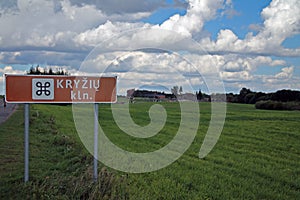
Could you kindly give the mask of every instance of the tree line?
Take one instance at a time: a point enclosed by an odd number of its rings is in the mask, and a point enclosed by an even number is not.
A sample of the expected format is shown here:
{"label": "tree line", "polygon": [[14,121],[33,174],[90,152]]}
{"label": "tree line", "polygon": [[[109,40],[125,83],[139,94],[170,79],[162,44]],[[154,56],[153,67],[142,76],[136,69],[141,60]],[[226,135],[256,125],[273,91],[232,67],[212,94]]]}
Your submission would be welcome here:
{"label": "tree line", "polygon": [[226,93],[226,99],[224,99],[224,94],[213,94],[209,95],[204,93],[200,90],[196,92],[196,96],[198,101],[219,101],[223,102],[226,101],[229,103],[253,104],[254,104],[256,109],[282,110],[300,110],[300,91],[295,90],[291,90],[285,89],[267,93],[263,92],[256,92],[251,90],[247,88],[242,88],[238,94]]}
{"label": "tree line", "polygon": [[240,94],[234,94],[230,93],[226,95],[227,97],[227,102],[236,103],[255,104],[256,102],[263,101],[269,101],[267,100],[274,101],[284,102],[299,101],[300,103],[300,91],[293,90],[289,90],[283,89],[285,90],[279,90],[275,92],[268,93],[251,91],[251,90],[246,88],[242,88],[239,93]]}
{"label": "tree line", "polygon": [[227,101],[228,102],[234,103],[255,104],[256,109],[282,110],[300,110],[300,91],[283,89],[285,90],[279,90],[275,92],[268,93],[251,91],[251,90],[246,88],[242,88],[239,94],[234,94],[230,93],[226,95]]}
{"label": "tree line", "polygon": [[38,65],[35,67],[32,66],[27,73],[29,75],[68,75],[70,74],[66,71],[62,69],[57,69],[59,70],[55,71],[51,68],[47,69],[42,68]]}

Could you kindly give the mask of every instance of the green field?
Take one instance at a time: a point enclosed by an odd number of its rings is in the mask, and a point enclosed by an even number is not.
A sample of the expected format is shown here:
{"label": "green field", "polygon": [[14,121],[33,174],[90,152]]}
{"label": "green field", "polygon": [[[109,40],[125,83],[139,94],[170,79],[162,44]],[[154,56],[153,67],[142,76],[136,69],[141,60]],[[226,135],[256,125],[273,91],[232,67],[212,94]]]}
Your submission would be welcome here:
{"label": "green field", "polygon": [[[200,103],[201,118],[197,135],[193,143],[183,156],[169,166],[158,171],[141,174],[129,174],[108,168],[99,162],[99,182],[93,183],[92,179],[92,172],[93,159],[81,142],[75,128],[73,119],[71,106],[39,105],[31,105],[30,132],[30,182],[23,184],[24,157],[23,146],[23,107],[21,106],[8,121],[0,125],[0,199],[165,199],[300,199],[300,111],[276,111],[256,110],[253,105],[227,104],[227,115],[225,125],[221,136],[217,144],[211,153],[202,160],[197,157],[210,120],[210,103]],[[124,149],[135,152],[144,152],[153,151],[162,147],[172,140],[178,128],[180,120],[180,111],[178,103],[161,103],[165,108],[168,114],[167,123],[160,133],[150,139],[133,138],[123,133],[117,126],[112,117],[110,105],[99,105],[99,115],[100,123],[108,137],[112,142]],[[152,104],[145,101],[130,105],[131,116],[138,125],[148,125],[150,119],[147,112]]]}

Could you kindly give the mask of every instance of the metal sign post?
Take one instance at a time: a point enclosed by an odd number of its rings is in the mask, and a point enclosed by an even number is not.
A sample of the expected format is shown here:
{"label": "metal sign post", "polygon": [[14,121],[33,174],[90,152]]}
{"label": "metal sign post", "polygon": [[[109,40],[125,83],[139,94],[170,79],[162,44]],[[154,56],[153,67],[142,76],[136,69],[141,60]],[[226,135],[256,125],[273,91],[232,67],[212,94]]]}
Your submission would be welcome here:
{"label": "metal sign post", "polygon": [[97,182],[98,176],[98,105],[96,102],[94,105],[94,164],[93,168],[94,172],[93,176],[94,182]]}
{"label": "metal sign post", "polygon": [[29,178],[29,104],[27,103],[25,104],[24,105],[24,150],[24,160],[25,158],[24,165],[24,182],[28,182]]}

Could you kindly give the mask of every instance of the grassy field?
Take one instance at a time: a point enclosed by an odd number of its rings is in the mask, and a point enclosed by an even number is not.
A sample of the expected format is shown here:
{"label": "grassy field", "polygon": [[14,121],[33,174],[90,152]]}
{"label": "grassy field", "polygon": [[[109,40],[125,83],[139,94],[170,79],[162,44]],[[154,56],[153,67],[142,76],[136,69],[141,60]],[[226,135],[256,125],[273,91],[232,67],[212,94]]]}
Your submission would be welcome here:
{"label": "grassy field", "polygon": [[[193,143],[181,158],[167,167],[155,172],[140,174],[128,174],[110,169],[99,163],[99,182],[93,183],[92,179],[92,167],[93,161],[77,135],[72,116],[71,106],[38,105],[31,105],[30,134],[30,180],[27,184],[23,184],[23,110],[22,105],[8,121],[0,126],[0,199],[144,199],[300,199],[300,111],[276,111],[256,110],[253,105],[229,104],[224,128],[221,137],[212,152],[205,159],[199,159],[198,154],[210,120],[210,103],[200,103],[201,118],[197,135]],[[168,119],[166,124],[159,134],[149,139],[141,139],[133,138],[125,134],[118,128],[113,120],[110,105],[99,105],[99,115],[100,123],[110,140],[122,148],[135,152],[146,152],[158,149],[170,142],[177,130],[180,119],[179,107],[177,103],[162,103],[168,114]],[[148,109],[152,104],[143,102],[130,105],[131,116],[137,124],[144,125],[149,123]]]}

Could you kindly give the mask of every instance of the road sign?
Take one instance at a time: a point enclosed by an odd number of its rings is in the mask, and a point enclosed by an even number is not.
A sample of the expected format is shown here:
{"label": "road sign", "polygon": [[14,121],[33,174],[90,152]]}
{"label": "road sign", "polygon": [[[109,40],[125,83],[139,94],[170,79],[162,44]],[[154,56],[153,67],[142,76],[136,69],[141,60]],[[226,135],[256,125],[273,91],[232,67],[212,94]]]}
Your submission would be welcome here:
{"label": "road sign", "polygon": [[5,74],[6,92],[6,101],[10,103],[113,103],[117,101],[116,93],[117,77],[102,77],[80,76],[70,76],[32,75],[9,75]]}
{"label": "road sign", "polygon": [[116,91],[117,77],[101,77],[79,76],[59,76],[41,75],[37,76],[33,75],[9,75],[5,74],[6,94],[6,101],[10,103],[24,103],[24,141],[25,156],[24,163],[24,181],[28,183],[29,177],[29,103],[94,103],[94,118],[94,150],[95,154],[94,159],[94,181],[97,181],[97,176],[98,172],[97,167],[98,137],[98,103],[113,103],[117,101]]}

